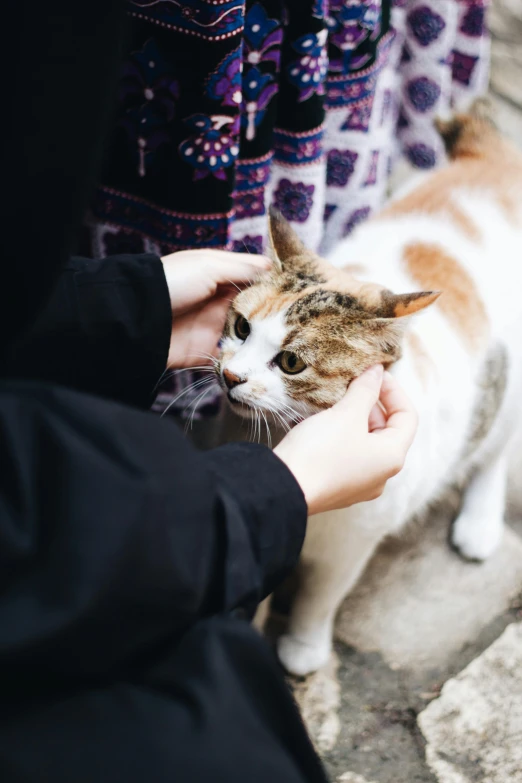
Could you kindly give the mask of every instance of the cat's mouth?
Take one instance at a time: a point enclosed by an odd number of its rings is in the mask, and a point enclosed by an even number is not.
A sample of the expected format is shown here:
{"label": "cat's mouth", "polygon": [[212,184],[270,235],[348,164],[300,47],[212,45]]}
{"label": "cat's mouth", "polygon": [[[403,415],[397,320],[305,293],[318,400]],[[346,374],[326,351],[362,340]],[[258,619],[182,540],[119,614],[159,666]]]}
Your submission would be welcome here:
{"label": "cat's mouth", "polygon": [[236,414],[245,418],[254,418],[257,409],[255,405],[244,401],[236,399],[232,396],[230,390],[226,394],[228,402]]}
{"label": "cat's mouth", "polygon": [[228,389],[221,375],[219,375],[219,382],[228,402],[234,410],[237,413],[241,415],[243,411],[247,414],[255,410],[255,406],[243,399],[239,399],[234,396],[235,392],[234,388]]}
{"label": "cat's mouth", "polygon": [[235,389],[227,389],[224,383],[222,387],[228,402],[230,406],[236,415],[249,419],[253,418],[257,415],[257,411],[263,408],[263,404],[256,404],[255,401],[244,398],[242,392],[240,397],[235,396],[237,393]]}
{"label": "cat's mouth", "polygon": [[255,405],[242,398],[242,392],[240,398],[236,398],[236,387],[228,388],[223,377],[223,373],[221,371],[217,374],[219,383],[226,397],[228,402],[237,414],[242,415],[248,415],[254,411],[255,411]]}
{"label": "cat's mouth", "polygon": [[226,394],[228,400],[231,405],[236,406],[245,406],[250,408],[251,407],[249,404],[237,399],[232,396],[232,392],[228,391]]}

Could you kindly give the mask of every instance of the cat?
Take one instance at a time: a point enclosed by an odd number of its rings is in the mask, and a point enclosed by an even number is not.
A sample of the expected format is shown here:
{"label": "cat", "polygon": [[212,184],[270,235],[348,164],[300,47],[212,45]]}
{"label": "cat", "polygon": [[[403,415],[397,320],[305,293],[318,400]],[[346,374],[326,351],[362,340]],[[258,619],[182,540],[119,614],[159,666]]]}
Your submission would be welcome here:
{"label": "cat", "polygon": [[467,489],[451,534],[454,547],[468,560],[482,561],[494,552],[502,538],[507,466],[506,447],[519,414],[522,386],[522,155],[500,135],[478,103],[468,112],[438,124],[450,162],[396,198],[339,244],[326,261],[305,248],[287,222],[272,210],[269,221],[274,270],[237,296],[228,315],[216,372],[233,408],[242,416],[273,416],[288,426],[339,401],[350,381],[374,363],[382,363],[395,375],[414,403],[419,415],[418,433],[402,472],[389,481],[381,498],[310,518],[299,569],[299,589],[291,611],[287,632],[278,641],[278,655],[287,671],[304,676],[325,664],[330,655],[335,614],[384,537],[395,534],[441,496],[453,482],[467,478]]}

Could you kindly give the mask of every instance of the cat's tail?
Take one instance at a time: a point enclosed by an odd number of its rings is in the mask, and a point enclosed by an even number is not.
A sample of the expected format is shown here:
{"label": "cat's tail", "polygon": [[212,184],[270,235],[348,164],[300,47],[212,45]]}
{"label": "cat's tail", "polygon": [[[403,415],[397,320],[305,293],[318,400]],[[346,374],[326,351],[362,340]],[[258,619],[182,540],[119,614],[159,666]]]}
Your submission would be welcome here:
{"label": "cat's tail", "polygon": [[459,158],[481,157],[491,150],[493,145],[498,144],[499,134],[492,118],[492,108],[488,98],[479,98],[474,102],[466,113],[458,113],[449,119],[436,119],[435,125],[443,140],[448,157],[452,160]]}

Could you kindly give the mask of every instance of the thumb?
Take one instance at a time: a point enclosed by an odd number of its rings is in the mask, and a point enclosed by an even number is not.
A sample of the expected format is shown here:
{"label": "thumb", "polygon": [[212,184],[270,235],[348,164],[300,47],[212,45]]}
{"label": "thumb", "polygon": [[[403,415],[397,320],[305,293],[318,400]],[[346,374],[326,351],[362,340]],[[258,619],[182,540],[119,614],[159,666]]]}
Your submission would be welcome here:
{"label": "thumb", "polygon": [[360,376],[352,381],[345,395],[335,407],[350,408],[352,411],[357,410],[361,416],[366,416],[367,421],[374,406],[379,399],[383,378],[384,369],[382,365],[376,365],[366,371]]}

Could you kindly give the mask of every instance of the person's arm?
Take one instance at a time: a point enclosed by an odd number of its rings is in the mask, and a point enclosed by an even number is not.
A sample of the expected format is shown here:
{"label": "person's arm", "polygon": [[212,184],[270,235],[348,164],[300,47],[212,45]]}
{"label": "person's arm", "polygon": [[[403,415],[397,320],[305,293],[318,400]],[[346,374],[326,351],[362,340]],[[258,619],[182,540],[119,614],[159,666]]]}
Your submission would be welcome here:
{"label": "person's arm", "polygon": [[0,395],[0,628],[0,678],[3,693],[10,683],[48,678],[47,683],[88,674],[94,678],[130,668],[142,655],[150,655],[203,616],[245,607],[248,615],[296,563],[305,533],[307,509],[302,491],[286,466],[267,448],[251,444],[226,446],[211,453],[200,453],[184,440],[174,423],[112,403],[51,386],[12,382],[2,384]]}
{"label": "person's arm", "polygon": [[72,258],[60,275],[50,298],[29,331],[11,348],[2,365],[2,374],[8,377],[45,381],[141,407],[150,407],[154,389],[166,367],[170,341],[172,319],[169,293],[161,260],[153,255],[123,255],[100,260]]}
{"label": "person's arm", "polygon": [[[109,402],[56,387],[16,382],[0,384],[0,686],[3,697],[10,687],[25,686],[34,696],[33,682],[53,689],[56,682],[87,676],[96,679],[117,672],[130,672],[141,656],[154,656],[160,647],[202,617],[243,607],[249,616],[258,601],[272,591],[298,559],[305,532],[307,512],[317,513],[374,498],[382,492],[387,479],[399,472],[415,433],[416,417],[407,398],[390,376],[382,377],[382,370],[366,373],[351,384],[342,402],[296,426],[277,448],[279,457],[264,447],[251,444],[232,445],[199,454],[182,437],[174,423]],[[370,421],[376,400],[381,400],[380,421]]]}
{"label": "person's arm", "polygon": [[208,354],[215,352],[230,299],[238,285],[246,284],[267,268],[268,262],[265,258],[208,249],[175,253],[161,259],[151,254],[114,256],[99,260],[72,258],[60,274],[50,297],[34,322],[16,344],[8,349],[0,366],[1,374],[6,377],[50,382],[139,407],[150,407],[154,392],[168,364],[180,368],[206,363]]}

